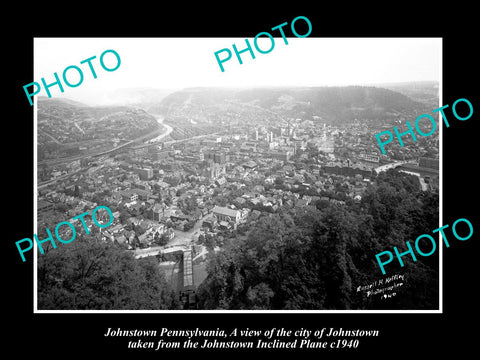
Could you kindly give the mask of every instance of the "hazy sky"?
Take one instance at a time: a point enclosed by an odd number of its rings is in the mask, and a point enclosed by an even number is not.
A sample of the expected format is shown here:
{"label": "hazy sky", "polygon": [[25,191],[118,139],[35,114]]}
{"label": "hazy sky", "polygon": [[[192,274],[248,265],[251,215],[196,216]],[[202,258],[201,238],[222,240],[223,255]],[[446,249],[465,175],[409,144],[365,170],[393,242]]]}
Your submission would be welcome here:
{"label": "hazy sky", "polygon": [[[198,86],[219,86],[232,87],[255,86],[281,86],[286,85],[303,86],[357,85],[391,82],[441,80],[442,38],[288,38],[288,46],[280,37],[275,39],[275,47],[269,54],[261,54],[254,48],[253,39],[249,39],[256,57],[252,59],[248,51],[242,54],[243,65],[240,65],[232,49],[232,43],[240,50],[245,48],[245,38],[36,38],[34,52],[34,80],[40,83],[43,76],[47,84],[54,81],[54,71],[61,79],[64,68],[71,65],[79,66],[83,70],[84,78],[83,83],[74,89],[64,85],[65,93],[61,93],[57,86],[51,88],[52,97],[63,97],[90,103],[101,103],[104,94],[117,89],[142,87],[176,89]],[[113,72],[107,72],[102,69],[99,62],[100,55],[107,49],[114,49],[121,57],[121,66]],[[224,48],[232,50],[232,58],[223,64],[226,71],[222,73],[213,53]],[[98,56],[92,62],[98,77],[94,80],[87,65],[79,62],[95,55]],[[259,45],[261,49],[267,49],[271,46],[269,38],[261,38]],[[70,82],[75,82],[75,70],[68,70]],[[113,54],[107,54],[105,61],[111,61],[115,64]],[[39,95],[46,95],[43,89]]]}

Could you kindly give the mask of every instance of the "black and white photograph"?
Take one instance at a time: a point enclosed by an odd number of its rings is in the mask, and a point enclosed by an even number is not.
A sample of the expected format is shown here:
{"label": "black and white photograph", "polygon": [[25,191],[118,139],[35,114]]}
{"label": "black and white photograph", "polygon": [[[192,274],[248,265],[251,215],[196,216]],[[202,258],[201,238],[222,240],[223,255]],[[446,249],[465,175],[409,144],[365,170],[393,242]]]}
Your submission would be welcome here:
{"label": "black and white photograph", "polygon": [[[35,78],[40,89],[36,99],[36,194],[38,239],[54,239],[42,242],[42,252],[36,249],[36,307],[38,311],[66,310],[325,311],[402,310],[439,311],[440,252],[427,257],[406,255],[381,269],[375,255],[394,247],[406,251],[405,241],[439,228],[439,200],[441,183],[439,113],[434,122],[414,120],[440,107],[442,44],[440,38],[263,38],[251,43],[239,38],[168,39],[86,38],[35,38]],[[236,50],[224,50],[238,55],[221,64],[212,53],[229,47],[236,44]],[[376,139],[376,133],[394,134],[394,125],[403,134],[389,144],[387,137]],[[266,55],[257,51],[270,46],[274,49]],[[203,54],[193,61],[186,53]],[[417,126],[408,134],[409,124]]]}
{"label": "black and white photograph", "polygon": [[185,4],[110,4],[106,6],[30,4],[20,11],[10,11],[4,24],[3,153],[2,157],[4,265],[4,352],[57,359],[67,356],[98,358],[173,359],[241,356],[271,358],[280,356],[322,359],[397,357],[431,359],[451,352],[463,358],[475,353],[476,291],[479,226],[476,163],[479,112],[475,11],[466,4],[430,5],[404,2],[380,7],[368,4],[261,3]]}

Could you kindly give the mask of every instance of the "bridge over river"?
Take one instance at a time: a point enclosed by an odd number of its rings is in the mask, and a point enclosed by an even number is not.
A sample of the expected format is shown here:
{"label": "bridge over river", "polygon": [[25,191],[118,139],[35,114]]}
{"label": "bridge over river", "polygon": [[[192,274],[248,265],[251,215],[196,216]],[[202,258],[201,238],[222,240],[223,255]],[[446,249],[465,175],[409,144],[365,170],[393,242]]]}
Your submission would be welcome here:
{"label": "bridge over river", "polygon": [[408,163],[415,163],[415,161],[398,161],[396,162],[395,162],[379,166],[374,169],[377,174],[378,174],[381,172],[383,172],[393,168],[395,168]]}

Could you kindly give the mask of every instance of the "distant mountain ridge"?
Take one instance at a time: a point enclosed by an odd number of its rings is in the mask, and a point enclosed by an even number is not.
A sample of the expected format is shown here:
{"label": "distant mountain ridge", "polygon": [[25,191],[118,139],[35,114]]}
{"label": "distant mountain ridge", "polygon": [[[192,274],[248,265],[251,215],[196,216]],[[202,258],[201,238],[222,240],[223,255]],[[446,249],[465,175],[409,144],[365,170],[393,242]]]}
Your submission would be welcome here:
{"label": "distant mountain ridge", "polygon": [[388,89],[370,86],[351,86],[337,87],[281,87],[242,89],[226,88],[188,88],[170,94],[148,109],[149,111],[169,116],[174,110],[179,117],[183,108],[190,116],[196,109],[200,112],[211,111],[228,108],[229,104],[245,104],[258,107],[276,113],[282,117],[311,119],[320,118],[325,121],[348,122],[356,118],[371,120],[376,120],[401,116],[407,117],[431,111],[424,102],[417,101],[402,93]]}
{"label": "distant mountain ridge", "polygon": [[[257,116],[260,124],[264,113],[274,114],[279,118],[301,118],[307,120],[319,120],[323,122],[348,123],[356,119],[376,122],[394,119],[410,119],[415,116],[432,112],[439,100],[439,85],[435,82],[423,82],[409,83],[380,84],[376,86],[341,86],[319,87],[268,87],[246,88],[194,87],[172,92],[164,90],[137,88],[112,91],[111,94],[117,94],[115,105],[91,106],[64,98],[58,99],[38,98],[41,109],[52,106],[68,113],[75,109],[85,114],[97,113],[96,115],[113,111],[127,111],[134,108],[140,108],[151,114],[159,114],[165,116],[169,122],[184,121],[198,124],[205,123],[213,124],[221,122],[225,114],[237,113],[238,120],[249,116],[251,123]],[[250,114],[256,107],[258,116]],[[130,101],[124,101],[126,97]]]}
{"label": "distant mountain ridge", "polygon": [[39,96],[37,99],[37,105],[42,106],[47,105],[58,106],[60,107],[65,106],[86,107],[90,107],[84,103],[67,98],[61,97],[63,98],[49,98],[45,96]]}

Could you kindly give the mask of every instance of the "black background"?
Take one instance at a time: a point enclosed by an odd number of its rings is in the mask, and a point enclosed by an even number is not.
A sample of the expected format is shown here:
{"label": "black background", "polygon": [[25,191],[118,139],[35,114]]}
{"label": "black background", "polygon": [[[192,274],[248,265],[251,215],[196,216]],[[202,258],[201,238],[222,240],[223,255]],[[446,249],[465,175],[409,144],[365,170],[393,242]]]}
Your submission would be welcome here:
{"label": "black background", "polygon": [[[376,329],[381,332],[378,338],[361,338],[359,349],[343,351],[312,350],[307,353],[317,357],[366,355],[383,358],[402,354],[413,357],[438,355],[452,349],[457,355],[468,354],[475,346],[477,289],[476,262],[480,232],[478,216],[474,209],[478,198],[476,141],[480,109],[477,86],[478,77],[478,39],[473,32],[478,22],[474,17],[475,10],[459,3],[421,9],[418,4],[394,3],[382,7],[342,4],[319,4],[294,7],[289,3],[267,5],[265,10],[242,3],[224,3],[218,6],[180,4],[180,10],[158,3],[111,3],[109,10],[101,11],[93,4],[77,4],[72,7],[56,8],[41,6],[9,12],[13,20],[2,25],[4,37],[3,78],[8,80],[3,92],[3,173],[3,275],[6,285],[3,295],[3,346],[19,353],[33,352],[33,356],[57,358],[80,355],[154,357],[171,356],[180,352],[160,352],[126,349],[126,338],[107,338],[103,336],[107,328],[138,329],[158,329],[165,327],[176,329],[231,329],[235,327],[267,330],[274,327],[318,329],[324,327],[351,329]],[[30,251],[25,263],[21,262],[14,241],[33,236],[33,112],[23,92],[23,85],[33,82],[33,37],[201,37],[208,36],[249,38],[300,15],[308,17],[314,27],[310,37],[443,37],[443,104],[451,104],[459,98],[467,98],[473,104],[474,114],[469,120],[461,122],[451,117],[450,128],[443,128],[443,224],[451,224],[459,218],[467,218],[474,224],[474,235],[467,242],[452,240],[450,248],[444,248],[443,314],[139,314],[33,314],[33,259]],[[276,352],[271,350],[255,350],[261,357]],[[214,354],[212,349],[201,354]]]}

